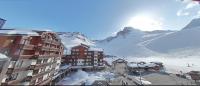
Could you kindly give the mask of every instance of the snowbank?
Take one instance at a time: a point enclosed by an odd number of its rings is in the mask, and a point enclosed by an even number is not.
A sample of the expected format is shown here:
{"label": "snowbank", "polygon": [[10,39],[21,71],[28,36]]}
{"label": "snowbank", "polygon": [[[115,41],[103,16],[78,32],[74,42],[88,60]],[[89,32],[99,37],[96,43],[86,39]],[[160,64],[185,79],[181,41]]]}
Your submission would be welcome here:
{"label": "snowbank", "polygon": [[77,70],[79,71],[67,77],[58,83],[58,85],[80,85],[84,83],[86,84],[84,85],[90,85],[96,80],[108,80],[108,79],[110,80],[114,78],[114,74],[109,72],[86,72],[81,70]]}

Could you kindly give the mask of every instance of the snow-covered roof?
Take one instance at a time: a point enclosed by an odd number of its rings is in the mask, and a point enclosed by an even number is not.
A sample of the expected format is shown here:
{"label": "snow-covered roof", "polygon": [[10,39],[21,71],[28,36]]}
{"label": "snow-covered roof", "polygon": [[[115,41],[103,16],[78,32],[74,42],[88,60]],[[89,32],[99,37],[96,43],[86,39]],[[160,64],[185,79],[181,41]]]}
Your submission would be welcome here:
{"label": "snow-covered roof", "polygon": [[127,63],[127,61],[123,59],[120,58],[112,62],[122,63],[123,62]]}
{"label": "snow-covered roof", "polygon": [[164,64],[162,62],[154,61],[153,62],[149,62],[151,63],[162,64]]}
{"label": "snow-covered roof", "polygon": [[8,58],[6,55],[0,53],[0,59],[3,59]]}
{"label": "snow-covered roof", "polygon": [[95,47],[91,47],[90,46],[89,51],[104,51],[102,50],[104,49]]}
{"label": "snow-covered roof", "polygon": [[26,35],[37,36],[40,35],[36,32],[31,30],[26,30],[12,29],[0,29],[0,34],[6,34],[10,35],[15,34]]}
{"label": "snow-covered roof", "polygon": [[153,67],[158,66],[154,63],[149,63],[143,64],[131,63],[126,64],[130,67]]}

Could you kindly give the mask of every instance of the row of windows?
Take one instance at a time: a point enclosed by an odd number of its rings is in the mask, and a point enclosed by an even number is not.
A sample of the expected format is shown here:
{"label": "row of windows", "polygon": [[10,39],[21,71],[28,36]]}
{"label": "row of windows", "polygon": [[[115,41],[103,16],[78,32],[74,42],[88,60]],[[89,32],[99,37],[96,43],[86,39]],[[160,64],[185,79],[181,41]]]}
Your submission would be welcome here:
{"label": "row of windows", "polygon": [[[79,49],[72,49],[72,51],[79,51]],[[88,51],[86,48],[84,51]]]}

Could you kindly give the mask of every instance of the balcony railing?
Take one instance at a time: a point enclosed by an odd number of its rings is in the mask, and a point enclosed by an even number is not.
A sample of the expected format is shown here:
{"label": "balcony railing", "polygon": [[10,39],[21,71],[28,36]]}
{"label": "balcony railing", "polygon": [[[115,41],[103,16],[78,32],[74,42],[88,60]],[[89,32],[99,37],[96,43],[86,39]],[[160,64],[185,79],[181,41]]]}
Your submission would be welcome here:
{"label": "balcony railing", "polygon": [[50,83],[52,79],[53,78],[49,78],[43,81],[39,81],[41,82],[37,83],[37,85],[46,85]]}
{"label": "balcony railing", "polygon": [[35,69],[38,69],[52,64],[55,64],[57,62],[52,62],[48,63],[38,64],[36,64]]}
{"label": "balcony railing", "polygon": [[16,85],[22,82],[25,78],[20,78],[22,79],[18,79],[6,81],[7,83],[7,85]]}
{"label": "balcony railing", "polygon": [[15,68],[8,68],[6,74],[12,74],[14,69]]}
{"label": "balcony railing", "polygon": [[27,71],[29,69],[26,67],[22,67],[20,68],[16,68],[12,71],[15,72]]}
{"label": "balcony railing", "polygon": [[60,45],[60,42],[54,40],[53,39],[52,44],[59,45]]}
{"label": "balcony railing", "polygon": [[41,73],[39,73],[35,75],[32,76],[32,80],[34,80],[38,78],[43,76],[44,75],[51,72],[51,71],[56,70],[54,68],[49,70],[48,70]]}
{"label": "balcony railing", "polygon": [[61,55],[55,54],[51,55],[39,55],[39,57],[47,58],[52,57],[59,57]]}
{"label": "balcony railing", "polygon": [[34,54],[32,55],[20,55],[20,58],[27,59],[33,58],[35,55]]}
{"label": "balcony railing", "polygon": [[28,82],[31,81],[32,77],[33,76],[28,76],[24,79],[25,83],[27,80]]}
{"label": "balcony railing", "polygon": [[44,46],[42,46],[41,50],[44,50],[49,51],[50,47]]}
{"label": "balcony railing", "polygon": [[41,68],[52,64],[55,64],[57,62],[50,62],[49,63],[45,63],[39,64],[31,65],[27,68],[30,70],[33,70]]}
{"label": "balcony railing", "polygon": [[36,46],[32,45],[25,45],[23,46],[22,44],[23,48],[23,49],[28,50],[34,50],[34,47]]}
{"label": "balcony railing", "polygon": [[19,57],[25,59],[31,59],[44,58],[56,57],[60,57],[60,55],[58,54],[52,54],[42,55],[36,54],[33,54],[29,55],[17,55],[14,57]]}
{"label": "balcony railing", "polygon": [[47,43],[51,43],[51,40],[47,39],[43,39],[45,40],[43,42]]}
{"label": "balcony railing", "polygon": [[50,48],[50,51],[59,51],[61,49],[57,48]]}

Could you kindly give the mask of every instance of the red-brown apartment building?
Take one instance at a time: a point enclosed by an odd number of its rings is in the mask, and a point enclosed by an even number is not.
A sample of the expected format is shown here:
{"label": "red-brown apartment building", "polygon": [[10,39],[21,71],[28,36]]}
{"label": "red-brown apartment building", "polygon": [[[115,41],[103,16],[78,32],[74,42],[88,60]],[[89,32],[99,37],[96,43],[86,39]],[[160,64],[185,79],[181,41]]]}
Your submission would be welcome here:
{"label": "red-brown apartment building", "polygon": [[72,68],[102,68],[104,67],[103,60],[104,54],[103,56],[103,51],[102,49],[90,47],[86,45],[82,44],[71,48],[71,54],[69,55],[64,56],[63,59],[64,62],[62,63],[66,63],[72,66]]}
{"label": "red-brown apartment building", "polygon": [[7,70],[4,77],[0,77],[3,78],[0,85],[46,85],[50,84],[53,78],[57,73],[59,69],[59,67],[61,63],[61,58],[63,54],[64,50],[64,47],[59,38],[55,33],[47,31],[29,31],[10,29],[0,29],[0,53],[7,55],[10,59],[9,65],[7,65]]}

